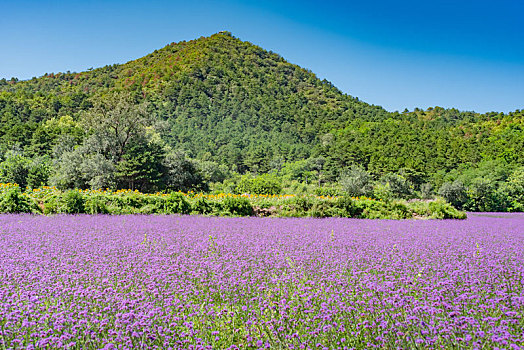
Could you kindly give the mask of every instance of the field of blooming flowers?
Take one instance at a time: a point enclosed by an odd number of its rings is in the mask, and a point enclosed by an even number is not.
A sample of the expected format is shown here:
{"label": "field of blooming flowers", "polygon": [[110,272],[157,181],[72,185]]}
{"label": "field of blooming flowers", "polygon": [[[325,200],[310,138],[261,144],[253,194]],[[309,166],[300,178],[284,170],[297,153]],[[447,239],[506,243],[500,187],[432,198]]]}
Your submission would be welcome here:
{"label": "field of blooming flowers", "polygon": [[413,221],[293,218],[235,218],[184,216],[109,216],[69,215],[41,216],[0,214],[0,345],[2,349],[23,348],[117,349],[146,348],[168,349],[283,348],[299,349],[392,348],[499,348],[518,349],[524,346],[524,214],[470,214],[468,220],[427,220]]}

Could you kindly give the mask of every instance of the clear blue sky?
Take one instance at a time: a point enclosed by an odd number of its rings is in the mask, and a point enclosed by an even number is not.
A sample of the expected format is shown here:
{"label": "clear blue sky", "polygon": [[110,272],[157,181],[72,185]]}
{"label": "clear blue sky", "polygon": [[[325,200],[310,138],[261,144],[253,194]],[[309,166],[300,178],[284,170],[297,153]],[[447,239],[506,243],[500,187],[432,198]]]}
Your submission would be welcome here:
{"label": "clear blue sky", "polygon": [[310,70],[333,83],[344,92],[392,111],[435,106],[450,107],[481,112],[524,109],[524,2],[517,0],[394,1],[376,0],[342,1],[236,1],[232,0],[210,1],[103,1],[99,0],[69,1],[0,1],[0,77],[26,79],[46,73],[65,71],[79,71],[115,63],[123,63],[147,54],[170,43],[210,35],[221,30],[229,30],[237,37],[278,53],[288,60]]}

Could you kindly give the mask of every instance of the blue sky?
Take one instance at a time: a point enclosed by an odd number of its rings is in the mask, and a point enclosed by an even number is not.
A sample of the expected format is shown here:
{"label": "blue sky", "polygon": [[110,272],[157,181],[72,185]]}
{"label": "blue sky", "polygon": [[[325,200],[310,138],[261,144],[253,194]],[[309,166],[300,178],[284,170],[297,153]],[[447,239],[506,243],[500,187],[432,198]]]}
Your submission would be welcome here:
{"label": "blue sky", "polygon": [[212,1],[88,1],[0,1],[0,77],[26,79],[46,73],[65,71],[79,71],[115,63],[123,63],[147,54],[170,43],[210,35],[221,30],[229,30],[237,37],[278,53],[291,62],[299,65],[332,82],[344,92],[372,104],[380,105],[391,111],[435,106],[454,107],[463,110],[508,112],[517,109],[524,109],[524,28],[521,23],[524,5],[520,0],[476,1],[405,1],[364,0],[354,1],[236,1],[232,0]]}

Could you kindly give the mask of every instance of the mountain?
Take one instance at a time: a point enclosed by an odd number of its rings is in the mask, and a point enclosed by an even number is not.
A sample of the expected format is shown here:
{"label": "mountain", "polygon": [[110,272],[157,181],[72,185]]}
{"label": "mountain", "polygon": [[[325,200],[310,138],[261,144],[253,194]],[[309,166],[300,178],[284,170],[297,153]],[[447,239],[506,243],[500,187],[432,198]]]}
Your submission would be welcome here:
{"label": "mountain", "polygon": [[42,133],[46,121],[64,116],[77,120],[83,111],[89,110],[97,100],[116,91],[129,91],[140,101],[148,101],[149,111],[165,125],[159,132],[162,138],[175,149],[182,149],[191,157],[225,164],[241,173],[249,171],[263,173],[287,163],[309,158],[323,159],[327,179],[335,179],[340,169],[358,163],[377,175],[405,168],[427,176],[491,160],[523,164],[524,134],[523,112],[519,110],[508,114],[496,113],[480,114],[436,107],[423,111],[391,113],[378,106],[370,105],[340,91],[328,81],[318,79],[312,72],[290,63],[277,54],[236,38],[229,31],[186,42],[173,43],[137,60],[77,73],[54,73],[24,81],[0,79],[0,153],[16,148],[29,156],[36,154],[50,154],[58,138]]}

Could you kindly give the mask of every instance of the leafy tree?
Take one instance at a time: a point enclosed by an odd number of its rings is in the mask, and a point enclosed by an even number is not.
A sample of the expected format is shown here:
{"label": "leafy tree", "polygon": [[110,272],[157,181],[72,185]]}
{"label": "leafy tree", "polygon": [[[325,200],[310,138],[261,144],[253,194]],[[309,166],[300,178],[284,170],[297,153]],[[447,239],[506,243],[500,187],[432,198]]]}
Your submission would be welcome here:
{"label": "leafy tree", "polygon": [[167,170],[165,183],[167,188],[173,191],[181,191],[186,192],[190,190],[199,190],[204,191],[208,188],[202,176],[198,171],[193,161],[192,161],[185,156],[184,152],[178,151],[168,153],[165,159],[164,164]]}
{"label": "leafy tree", "polygon": [[343,190],[347,195],[355,197],[360,196],[366,196],[370,195],[373,189],[372,183],[372,179],[371,175],[361,167],[357,166],[353,166],[343,172],[339,179],[339,183]]}
{"label": "leafy tree", "polygon": [[524,167],[520,167],[513,172],[505,183],[501,187],[500,191],[502,196],[506,196],[509,203],[509,211],[524,211]]}
{"label": "leafy tree", "polygon": [[198,170],[202,176],[205,182],[209,183],[213,183],[222,182],[230,175],[229,169],[224,165],[219,164],[213,161],[200,161],[196,160],[196,166]]}
{"label": "leafy tree", "polygon": [[388,187],[390,192],[394,197],[401,198],[405,198],[411,196],[413,192],[412,186],[406,178],[400,175],[396,174],[388,173],[380,178],[380,183]]}
{"label": "leafy tree", "polygon": [[19,153],[15,152],[8,152],[5,157],[5,159],[0,165],[0,182],[9,183],[15,183],[23,187],[27,187],[27,180],[32,161]]}
{"label": "leafy tree", "polygon": [[128,145],[128,149],[121,159],[116,165],[116,171],[115,176],[120,188],[137,189],[142,192],[149,192],[162,189],[163,186],[162,181],[167,171],[164,162],[165,154],[161,146],[155,143],[148,143],[147,140],[136,140]]}
{"label": "leafy tree", "polygon": [[438,191],[438,194],[443,197],[446,201],[450,203],[457,208],[462,209],[467,200],[467,188],[461,181],[457,180],[451,183],[449,182],[444,183]]}
{"label": "leafy tree", "polygon": [[116,169],[115,165],[112,161],[102,154],[97,152],[88,154],[83,158],[79,169],[82,177],[85,179],[86,185],[93,189],[99,189],[108,188],[113,189],[116,187],[117,179]]}
{"label": "leafy tree", "polygon": [[106,95],[95,100],[92,108],[83,114],[82,119],[84,125],[94,131],[93,137],[101,144],[106,145],[106,150],[111,154],[112,158],[118,162],[124,157],[128,147],[136,137],[143,135],[146,127],[152,123],[151,117],[147,110],[147,103],[136,104],[136,99],[129,93],[124,92]]}
{"label": "leafy tree", "polygon": [[496,185],[494,181],[484,178],[475,178],[468,187],[467,195],[468,193],[468,199],[464,206],[465,209],[471,211],[505,211],[508,204],[505,198],[500,195],[500,192],[496,191]]}

